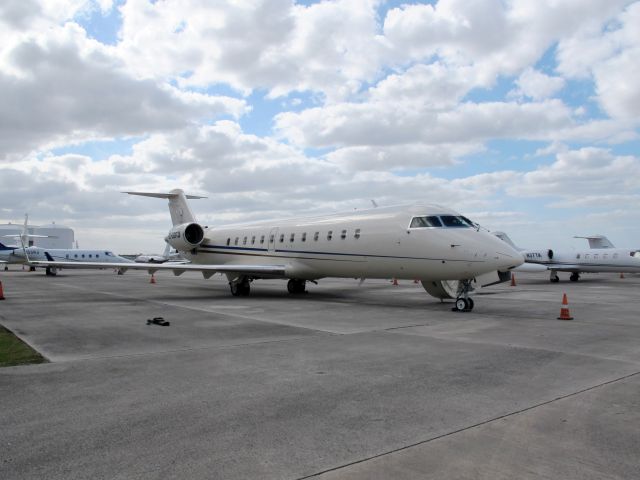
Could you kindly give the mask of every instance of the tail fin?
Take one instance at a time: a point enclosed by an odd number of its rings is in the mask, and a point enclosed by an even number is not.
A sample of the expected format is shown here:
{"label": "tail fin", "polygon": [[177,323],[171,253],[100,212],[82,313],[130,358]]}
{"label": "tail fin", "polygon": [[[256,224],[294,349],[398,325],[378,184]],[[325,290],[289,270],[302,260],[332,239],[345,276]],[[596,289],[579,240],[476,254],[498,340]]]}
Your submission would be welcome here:
{"label": "tail fin", "polygon": [[574,236],[574,238],[583,238],[588,240],[589,244],[589,248],[593,249],[614,248],[614,245],[610,242],[608,238],[602,235],[593,235],[591,236]]}
{"label": "tail fin", "polygon": [[510,238],[505,232],[499,231],[494,231],[493,234],[501,240],[508,244],[516,250],[518,251],[522,251],[523,249],[516,246]]}
{"label": "tail fin", "polygon": [[195,217],[189,207],[186,199],[197,199],[206,198],[206,197],[191,195],[185,195],[182,189],[175,189],[167,193],[137,192],[122,192],[133,195],[161,198],[165,198],[169,200],[169,207],[172,223],[174,226],[186,223],[195,222]]}
{"label": "tail fin", "polygon": [[0,250],[14,250],[14,248],[9,247],[0,242]]}

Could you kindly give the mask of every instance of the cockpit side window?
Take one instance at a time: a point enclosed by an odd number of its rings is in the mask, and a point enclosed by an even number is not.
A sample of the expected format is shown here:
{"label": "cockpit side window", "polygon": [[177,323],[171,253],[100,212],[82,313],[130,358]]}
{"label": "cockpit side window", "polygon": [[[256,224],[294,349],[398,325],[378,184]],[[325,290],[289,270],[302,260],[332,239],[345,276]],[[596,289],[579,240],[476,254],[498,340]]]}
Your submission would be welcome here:
{"label": "cockpit side window", "polygon": [[440,218],[446,227],[463,228],[469,228],[470,226],[463,218],[459,216],[447,215],[442,215]]}

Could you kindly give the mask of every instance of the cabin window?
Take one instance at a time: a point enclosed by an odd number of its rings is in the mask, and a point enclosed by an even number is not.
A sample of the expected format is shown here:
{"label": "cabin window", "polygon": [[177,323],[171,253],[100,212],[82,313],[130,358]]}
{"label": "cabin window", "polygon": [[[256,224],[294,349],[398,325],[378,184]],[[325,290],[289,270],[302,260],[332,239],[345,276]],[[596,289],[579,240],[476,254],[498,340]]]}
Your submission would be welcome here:
{"label": "cabin window", "polygon": [[280,236],[279,242],[280,240],[280,243],[283,243],[284,242],[284,238],[285,236],[286,235],[282,234]]}
{"label": "cabin window", "polygon": [[460,216],[447,215],[443,215],[439,218],[441,218],[442,222],[446,227],[461,228],[467,228],[471,226]]}
{"label": "cabin window", "polygon": [[290,236],[290,242],[293,242],[295,238],[295,233],[291,233]]}
{"label": "cabin window", "polygon": [[341,239],[346,239],[347,234],[347,230],[342,230],[341,235]]}
{"label": "cabin window", "polygon": [[84,258],[85,258],[85,254],[81,254],[81,257]]}
{"label": "cabin window", "polygon": [[318,241],[319,237],[319,232],[315,232],[314,235],[314,241]]}
{"label": "cabin window", "polygon": [[246,235],[243,239],[243,245],[246,245],[247,243],[247,239]]}
{"label": "cabin window", "polygon": [[579,252],[576,256],[576,259],[580,259],[581,256]]}
{"label": "cabin window", "polygon": [[96,254],[95,257],[98,258],[99,258],[99,254]]}
{"label": "cabin window", "polygon": [[600,259],[599,258],[599,254],[594,254],[594,260]]}
{"label": "cabin window", "polygon": [[66,259],[69,259],[69,254],[66,254]]}
{"label": "cabin window", "polygon": [[92,258],[92,254],[89,254],[88,257],[91,258]]}
{"label": "cabin window", "polygon": [[275,238],[274,234],[271,234],[270,237],[270,242],[273,243],[275,239]]}
{"label": "cabin window", "polygon": [[438,227],[442,227],[442,223],[439,217],[435,216],[425,216],[421,217],[415,217],[411,220],[410,228],[417,228]]}
{"label": "cabin window", "polygon": [[361,229],[360,230],[359,228],[355,230],[354,237],[357,239],[359,239],[361,234],[360,235]]}
{"label": "cabin window", "polygon": [[230,240],[232,239],[228,238],[227,237],[226,245],[229,246],[230,244]]}
{"label": "cabin window", "polygon": [[590,254],[585,254],[585,259],[588,259],[586,260],[590,259]]}
{"label": "cabin window", "polygon": [[329,242],[332,238],[332,231],[330,231],[332,230],[328,231],[327,236],[327,240],[329,240]]}
{"label": "cabin window", "polygon": [[304,242],[306,242],[306,236],[307,236],[306,232],[303,232],[301,237],[301,241]]}
{"label": "cabin window", "polygon": [[265,236],[263,235],[261,235],[260,240],[260,244],[264,244],[265,238]]}
{"label": "cabin window", "polygon": [[239,239],[239,237],[235,237],[234,244],[234,245],[238,245]]}
{"label": "cabin window", "polygon": [[618,253],[614,253],[613,256],[614,259],[617,259],[618,257]]}
{"label": "cabin window", "polygon": [[254,245],[255,243],[256,237],[254,236],[252,236],[251,240],[251,244]]}
{"label": "cabin window", "polygon": [[74,258],[78,258],[78,255],[76,254],[74,254]]}

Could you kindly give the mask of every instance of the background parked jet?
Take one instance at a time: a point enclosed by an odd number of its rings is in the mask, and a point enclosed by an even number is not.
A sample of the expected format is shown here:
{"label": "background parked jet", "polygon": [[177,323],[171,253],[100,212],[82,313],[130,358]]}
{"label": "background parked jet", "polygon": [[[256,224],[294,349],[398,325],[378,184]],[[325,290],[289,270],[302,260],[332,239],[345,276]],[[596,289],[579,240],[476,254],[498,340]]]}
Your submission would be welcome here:
{"label": "background parked jet", "polygon": [[550,281],[554,283],[560,281],[557,272],[570,272],[570,281],[578,281],[581,273],[599,273],[603,272],[640,273],[640,258],[634,256],[634,250],[614,248],[610,241],[605,237],[601,235],[586,237],[575,237],[588,239],[591,248],[572,251],[559,251],[552,249],[529,250],[518,248],[504,232],[492,232],[499,238],[522,253],[526,263],[514,270],[519,271],[543,271],[548,270],[550,274]]}
{"label": "background parked jet", "polygon": [[[65,268],[82,268],[82,264],[89,263],[133,263],[132,261],[117,255],[111,251],[107,250],[63,249],[48,249],[37,247],[7,246],[0,242],[0,261],[10,264],[21,264],[37,266],[33,262],[44,261],[57,261],[66,262]],[[56,275],[59,267],[53,266],[45,266],[47,275]]]}
{"label": "background parked jet", "polygon": [[138,263],[154,263],[177,262],[185,262],[184,258],[176,251],[171,251],[171,246],[167,243],[164,251],[162,255],[154,254],[148,254],[150,255],[142,254],[137,256],[134,261]]}
{"label": "background parked jet", "polygon": [[[131,194],[168,199],[173,226],[164,240],[193,263],[184,265],[152,264],[119,264],[123,269],[170,270],[177,275],[190,270],[201,271],[205,279],[217,272],[227,274],[232,295],[249,295],[251,282],[257,279],[288,278],[288,291],[293,294],[303,293],[307,282],[327,277],[420,279],[427,292],[440,298],[456,298],[456,309],[466,311],[473,309],[473,301],[469,296],[475,286],[510,280],[509,270],[523,263],[521,255],[496,237],[471,225],[457,212],[438,205],[417,205],[381,208],[316,217],[254,223],[215,228],[203,227],[196,220],[187,203],[187,198],[201,198],[187,195],[177,188],[168,193],[126,192]],[[66,262],[32,262],[40,266],[65,267]],[[455,290],[448,281],[455,281]]]}

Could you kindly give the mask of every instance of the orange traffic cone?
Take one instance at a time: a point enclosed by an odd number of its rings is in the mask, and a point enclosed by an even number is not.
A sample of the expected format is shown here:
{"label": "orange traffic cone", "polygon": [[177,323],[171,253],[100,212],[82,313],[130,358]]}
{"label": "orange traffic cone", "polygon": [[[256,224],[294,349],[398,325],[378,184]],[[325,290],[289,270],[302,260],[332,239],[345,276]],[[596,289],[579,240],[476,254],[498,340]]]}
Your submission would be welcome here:
{"label": "orange traffic cone", "polygon": [[620,275],[620,279],[624,279],[625,278],[623,273],[621,271]]}
{"label": "orange traffic cone", "polygon": [[392,285],[397,286],[399,285],[397,280],[398,279],[394,277],[392,283]]}
{"label": "orange traffic cone", "polygon": [[559,320],[573,320],[573,318],[570,314],[570,312],[568,306],[568,302],[566,293],[564,293],[563,296],[562,304],[559,317],[556,318]]}
{"label": "orange traffic cone", "polygon": [[513,273],[511,273],[511,282],[510,286],[517,286],[516,283],[515,274]]}
{"label": "orange traffic cone", "polygon": [[0,300],[4,300],[5,298],[3,292],[2,282],[0,280]]}
{"label": "orange traffic cone", "polygon": [[152,284],[156,284],[156,280],[155,279],[154,274],[151,275],[150,283]]}

